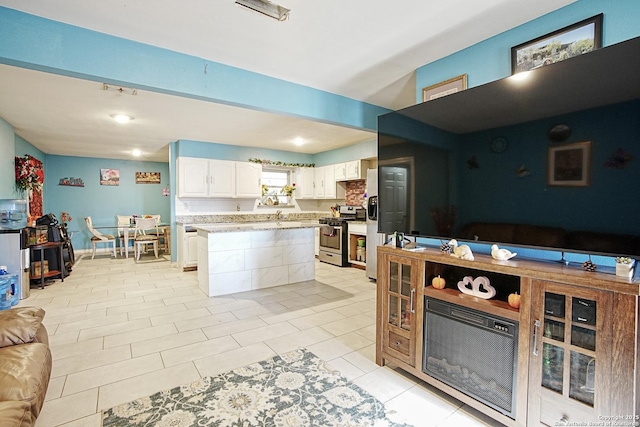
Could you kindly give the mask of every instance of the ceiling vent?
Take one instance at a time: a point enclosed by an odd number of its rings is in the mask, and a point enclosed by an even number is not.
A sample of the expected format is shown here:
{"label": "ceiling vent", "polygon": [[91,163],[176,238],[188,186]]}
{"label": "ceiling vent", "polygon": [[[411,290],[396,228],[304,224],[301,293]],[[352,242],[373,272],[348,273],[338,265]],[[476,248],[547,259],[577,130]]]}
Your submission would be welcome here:
{"label": "ceiling vent", "polygon": [[137,95],[137,90],[135,89],[117,85],[113,85],[105,83],[103,83],[102,86],[102,90],[107,91],[116,92],[116,93],[132,95],[133,96]]}
{"label": "ceiling vent", "polygon": [[242,6],[270,17],[275,19],[279,21],[284,21],[288,19],[290,10],[279,5],[273,3],[267,0],[235,0],[235,3]]}

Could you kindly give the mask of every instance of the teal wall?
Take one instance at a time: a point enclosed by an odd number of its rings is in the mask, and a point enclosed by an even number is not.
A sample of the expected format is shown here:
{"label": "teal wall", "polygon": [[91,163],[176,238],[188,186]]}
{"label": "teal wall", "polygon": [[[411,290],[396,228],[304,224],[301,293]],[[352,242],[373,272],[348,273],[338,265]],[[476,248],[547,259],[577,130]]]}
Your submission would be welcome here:
{"label": "teal wall", "polygon": [[468,75],[468,87],[477,86],[507,77],[511,74],[511,47],[515,46],[598,14],[603,13],[603,47],[640,36],[640,0],[619,0],[613,1],[591,0],[579,0],[574,3],[476,44],[458,52],[419,68],[416,72],[416,103],[422,102],[422,89],[431,85],[465,73]]}
{"label": "teal wall", "polygon": [[[45,160],[44,213],[53,213],[59,220],[62,211],[68,212],[73,219],[68,225],[69,231],[74,231],[72,241],[75,249],[87,248],[91,247],[90,240],[91,236],[84,222],[84,217],[91,216],[94,225],[116,225],[116,215],[129,215],[160,214],[162,222],[168,222],[170,217],[170,197],[162,196],[162,189],[169,186],[169,163],[74,157],[47,155]],[[120,186],[100,186],[100,169],[118,169],[120,173]],[[160,172],[161,184],[135,184],[135,172]],[[59,180],[66,177],[82,178],[85,187],[59,186]],[[107,234],[114,234],[115,230],[102,231]]]}
{"label": "teal wall", "polygon": [[14,131],[10,124],[1,118],[0,119],[0,151],[3,153],[0,157],[0,199],[13,199],[19,197],[14,191],[14,182],[15,178],[14,171],[15,143],[15,136]]}

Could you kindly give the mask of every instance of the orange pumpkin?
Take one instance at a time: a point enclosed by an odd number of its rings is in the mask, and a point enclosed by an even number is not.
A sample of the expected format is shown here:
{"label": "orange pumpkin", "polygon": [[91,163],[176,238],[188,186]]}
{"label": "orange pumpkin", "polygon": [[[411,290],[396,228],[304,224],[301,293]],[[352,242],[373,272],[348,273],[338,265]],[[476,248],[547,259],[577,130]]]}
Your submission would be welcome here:
{"label": "orange pumpkin", "polygon": [[521,301],[521,296],[517,293],[513,293],[508,296],[508,304],[512,307],[517,309],[520,307]]}
{"label": "orange pumpkin", "polygon": [[438,276],[433,278],[431,283],[434,289],[444,289],[446,284],[446,280],[439,275]]}

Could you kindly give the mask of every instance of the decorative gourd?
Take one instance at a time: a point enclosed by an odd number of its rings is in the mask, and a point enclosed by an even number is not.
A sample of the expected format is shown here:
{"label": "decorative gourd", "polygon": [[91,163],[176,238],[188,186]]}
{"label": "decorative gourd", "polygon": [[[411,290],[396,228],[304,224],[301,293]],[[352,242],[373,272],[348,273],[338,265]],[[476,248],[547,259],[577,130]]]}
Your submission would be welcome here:
{"label": "decorative gourd", "polygon": [[438,276],[433,278],[431,283],[434,289],[444,289],[446,284],[446,280],[439,275]]}
{"label": "decorative gourd", "polygon": [[513,308],[519,308],[521,303],[521,296],[517,293],[513,293],[508,296],[508,304]]}

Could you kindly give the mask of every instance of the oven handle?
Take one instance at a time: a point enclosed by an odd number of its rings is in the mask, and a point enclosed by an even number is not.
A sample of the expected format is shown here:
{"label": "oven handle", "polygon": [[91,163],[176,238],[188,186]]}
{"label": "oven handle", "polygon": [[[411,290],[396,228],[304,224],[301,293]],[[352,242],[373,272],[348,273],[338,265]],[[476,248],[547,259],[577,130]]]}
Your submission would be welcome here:
{"label": "oven handle", "polygon": [[535,320],[534,323],[534,331],[533,350],[533,354],[534,356],[538,356],[538,334],[539,328],[541,324],[540,320]]}
{"label": "oven handle", "polygon": [[414,304],[414,296],[416,292],[416,290],[415,288],[411,290],[410,297],[410,311],[411,313],[415,313]]}

